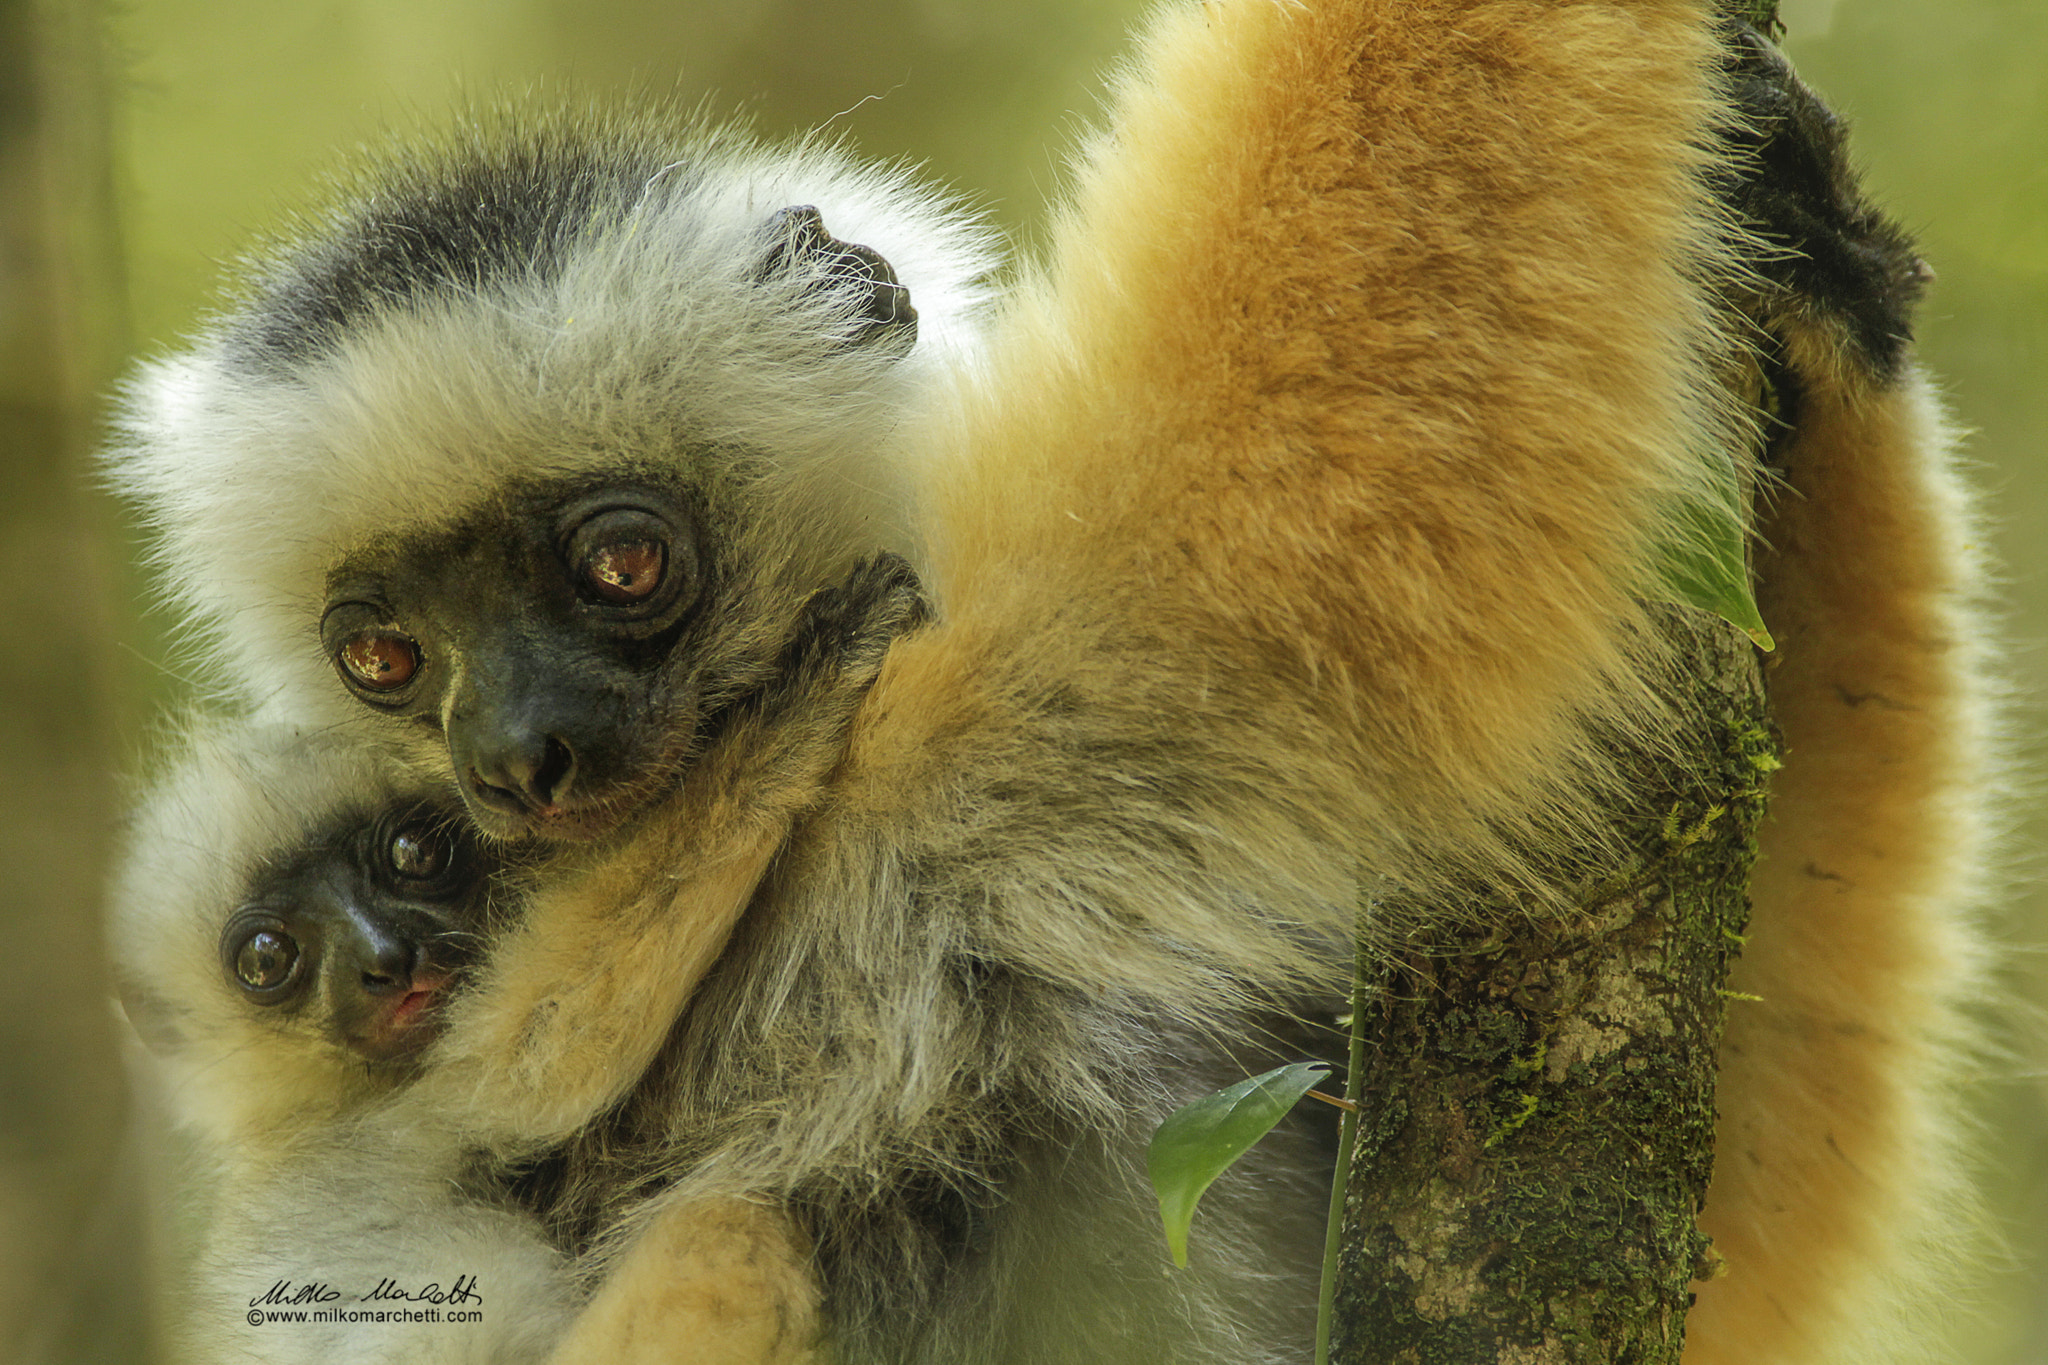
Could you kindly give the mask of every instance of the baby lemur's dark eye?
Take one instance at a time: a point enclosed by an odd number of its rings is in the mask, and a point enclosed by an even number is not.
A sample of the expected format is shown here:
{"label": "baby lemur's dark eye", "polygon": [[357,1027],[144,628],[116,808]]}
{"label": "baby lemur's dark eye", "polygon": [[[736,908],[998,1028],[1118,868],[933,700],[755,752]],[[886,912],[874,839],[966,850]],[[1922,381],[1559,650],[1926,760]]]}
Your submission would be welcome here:
{"label": "baby lemur's dark eye", "polygon": [[265,930],[250,936],[239,949],[235,961],[236,975],[251,990],[271,991],[288,981],[299,956],[296,940],[280,932]]}
{"label": "baby lemur's dark eye", "polygon": [[638,602],[649,598],[661,585],[666,566],[666,546],[658,541],[629,541],[598,546],[587,555],[581,566],[582,576],[590,591],[603,600],[622,603]]}
{"label": "baby lemur's dark eye", "polygon": [[257,1004],[277,1004],[292,995],[300,975],[304,955],[298,940],[278,921],[267,915],[240,917],[229,925],[222,945],[222,955],[232,980]]}
{"label": "baby lemur's dark eye", "polygon": [[388,630],[370,630],[353,635],[343,642],[337,654],[338,661],[351,680],[364,689],[381,692],[396,691],[410,682],[418,670],[420,659],[419,647],[410,637]]}
{"label": "baby lemur's dark eye", "polygon": [[439,877],[449,870],[454,858],[452,840],[446,831],[431,825],[414,824],[401,827],[392,834],[387,851],[390,867],[400,877],[415,880],[425,880]]}

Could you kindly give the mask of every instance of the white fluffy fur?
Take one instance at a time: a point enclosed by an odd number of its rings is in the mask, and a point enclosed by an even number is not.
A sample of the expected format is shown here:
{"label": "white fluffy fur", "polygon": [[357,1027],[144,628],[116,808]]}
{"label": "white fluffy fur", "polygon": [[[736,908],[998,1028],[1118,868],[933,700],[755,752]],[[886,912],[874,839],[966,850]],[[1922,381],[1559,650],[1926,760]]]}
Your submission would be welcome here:
{"label": "white fluffy fur", "polygon": [[[452,1151],[433,1147],[416,1149],[385,1134],[343,1128],[318,1132],[268,1163],[236,1162],[214,1183],[205,1242],[196,1260],[177,1272],[189,1289],[172,1347],[179,1365],[388,1365],[533,1365],[548,1360],[579,1299],[565,1258],[542,1238],[531,1219],[462,1200],[451,1195]],[[461,1276],[477,1301],[439,1304],[364,1298],[385,1280],[408,1293],[453,1289]],[[321,1308],[359,1315],[394,1310],[439,1311],[440,1321],[318,1321]],[[312,1284],[334,1292],[328,1302],[291,1303],[288,1296]],[[279,1280],[289,1282],[284,1305],[257,1304]],[[449,1322],[447,1313],[478,1312],[475,1321]],[[252,1311],[278,1315],[262,1324],[250,1321]]]}
{"label": "white fluffy fur", "polygon": [[[174,757],[140,809],[113,898],[110,934],[130,1013],[149,1045],[147,1092],[168,1112],[147,1115],[189,1135],[188,1177],[175,1192],[172,1225],[197,1226],[193,1259],[166,1266],[179,1308],[171,1345],[180,1363],[433,1361],[433,1365],[507,1365],[544,1359],[578,1301],[569,1267],[532,1219],[458,1196],[463,1140],[443,1126],[396,1121],[378,1105],[404,1083],[400,1073],[376,1072],[316,1024],[264,1016],[228,983],[218,955],[221,930],[268,865],[294,856],[318,827],[419,793],[380,750],[275,724],[190,719],[173,739]],[[475,1276],[486,1301],[478,1324],[248,1322],[251,1307],[277,1280],[331,1285],[333,1302],[260,1305],[279,1312],[420,1306],[358,1301],[387,1276],[412,1291],[459,1276]]]}

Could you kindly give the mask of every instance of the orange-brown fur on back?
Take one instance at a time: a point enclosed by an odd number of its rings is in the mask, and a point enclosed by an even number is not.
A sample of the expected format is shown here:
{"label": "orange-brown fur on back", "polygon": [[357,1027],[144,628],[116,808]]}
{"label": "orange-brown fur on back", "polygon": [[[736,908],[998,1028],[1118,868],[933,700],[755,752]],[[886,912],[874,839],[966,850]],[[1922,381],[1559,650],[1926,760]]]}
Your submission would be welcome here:
{"label": "orange-brown fur on back", "polygon": [[[1520,873],[1502,838],[1585,802],[1602,759],[1591,733],[1644,718],[1636,593],[1650,582],[1657,541],[1731,435],[1716,368],[1728,352],[1703,282],[1728,249],[1702,180],[1717,109],[1705,5],[1241,3],[1167,11],[1082,167],[1045,271],[1023,284],[949,406],[920,433],[935,469],[924,513],[937,622],[892,653],[818,822],[796,833],[793,866],[866,838],[937,865],[942,883],[972,832],[983,889],[943,887],[1011,962],[1196,1014],[1233,969],[1274,982],[1329,972],[1322,934],[1347,931],[1361,884],[1381,877],[1424,888],[1477,869],[1512,880]],[[899,908],[858,891],[860,871],[821,936],[888,938]],[[1069,826],[1007,825],[1018,793],[1056,793],[1075,813]],[[777,892],[800,904],[824,891],[783,882]]]}
{"label": "orange-brown fur on back", "polygon": [[1360,843],[1374,871],[1424,882],[1471,867],[1511,874],[1493,834],[1585,794],[1559,775],[1600,770],[1586,721],[1624,722],[1639,702],[1629,656],[1654,535],[1706,473],[1698,452],[1726,444],[1708,365],[1717,347],[1696,280],[1721,249],[1697,179],[1712,117],[1705,5],[1484,3],[1282,5],[1259,0],[1170,10],[1149,35],[1057,226],[1050,261],[1013,302],[965,406],[957,464],[940,475],[932,512],[942,613],[956,621],[1029,619],[1020,582],[1048,605],[1081,601],[1108,632],[1142,636],[1149,656],[1205,720],[1225,701],[1273,710],[1273,753]]}

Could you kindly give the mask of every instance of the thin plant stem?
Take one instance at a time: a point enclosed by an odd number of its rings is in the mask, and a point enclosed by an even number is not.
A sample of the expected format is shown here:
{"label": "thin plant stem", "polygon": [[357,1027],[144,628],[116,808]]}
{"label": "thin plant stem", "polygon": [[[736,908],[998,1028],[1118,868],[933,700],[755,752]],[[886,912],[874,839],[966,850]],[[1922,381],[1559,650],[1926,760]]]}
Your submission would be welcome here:
{"label": "thin plant stem", "polygon": [[1344,1106],[1340,1124],[1340,1137],[1329,1207],[1319,1295],[1314,1365],[1329,1365],[1338,1262],[1341,1245],[1344,1206],[1359,1119],[1358,1106],[1364,1047],[1361,1025],[1367,990],[1367,953],[1363,914],[1356,929],[1357,944],[1350,1004],[1349,1034]]}

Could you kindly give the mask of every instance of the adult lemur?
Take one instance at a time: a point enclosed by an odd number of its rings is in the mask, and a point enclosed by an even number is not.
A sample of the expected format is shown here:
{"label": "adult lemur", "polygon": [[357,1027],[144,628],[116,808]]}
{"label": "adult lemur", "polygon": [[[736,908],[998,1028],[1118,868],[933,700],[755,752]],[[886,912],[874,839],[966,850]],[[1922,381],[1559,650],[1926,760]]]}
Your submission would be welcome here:
{"label": "adult lemur", "polygon": [[601,1289],[587,1321],[614,1355],[674,1349],[663,1271],[734,1207],[790,1220],[788,1303],[846,1361],[1299,1360],[1322,1166],[1314,1133],[1283,1134],[1178,1277],[1157,1260],[1135,1155],[1166,1109],[1287,1042],[1278,1020],[1330,992],[1360,896],[1396,884],[1421,904],[1475,876],[1543,892],[1523,858],[1542,832],[1583,824],[1614,776],[1598,736],[1656,733],[1658,649],[1641,605],[1664,551],[1748,444],[1723,379],[1760,325],[1797,400],[1766,515],[1761,599],[1783,650],[1771,686],[1790,749],[1756,887],[1756,924],[1723,1069],[1723,1162],[1707,1211],[1730,1271],[1701,1289],[1694,1360],[1872,1359],[1845,1336],[1913,1262],[1890,1243],[1933,1226],[1913,1209],[1949,1170],[1946,1059],[1965,976],[1982,744],[1958,495],[1903,337],[1918,263],[1858,202],[1818,107],[1758,48],[1727,64],[1727,34],[1699,1],[1222,0],[1161,15],[1056,224],[1051,252],[977,324],[978,237],[904,179],[704,130],[515,116],[385,164],[255,267],[240,305],[136,386],[116,469],[163,536],[162,565],[233,687],[304,721],[376,730],[461,795],[486,834],[548,844],[550,867],[425,1063],[576,1080],[475,1145]]}

